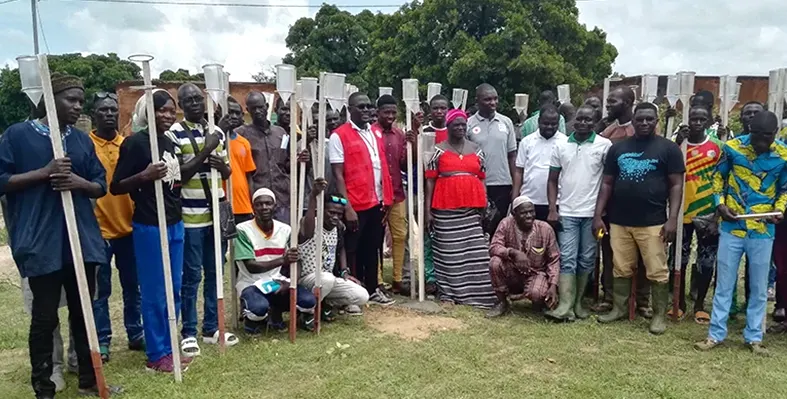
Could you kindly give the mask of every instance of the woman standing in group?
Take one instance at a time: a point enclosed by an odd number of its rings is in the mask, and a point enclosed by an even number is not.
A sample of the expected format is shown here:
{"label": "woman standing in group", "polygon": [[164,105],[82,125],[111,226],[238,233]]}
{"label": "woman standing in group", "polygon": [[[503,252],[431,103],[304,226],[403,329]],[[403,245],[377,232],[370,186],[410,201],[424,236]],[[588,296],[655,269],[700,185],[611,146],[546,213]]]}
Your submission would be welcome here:
{"label": "woman standing in group", "polygon": [[488,308],[495,303],[489,272],[489,259],[488,245],[484,238],[481,222],[482,214],[487,204],[484,182],[485,177],[483,151],[475,144],[466,140],[467,126],[467,114],[461,110],[456,109],[448,112],[446,119],[448,139],[438,145],[425,173],[427,179],[425,200],[427,225],[434,235],[433,242],[435,273],[442,301]]}
{"label": "woman standing in group", "polygon": [[[132,219],[134,250],[138,263],[137,272],[141,295],[141,308],[146,348],[148,370],[166,373],[172,373],[174,368],[172,351],[180,348],[171,348],[168,320],[163,267],[154,184],[155,179],[162,183],[174,298],[176,313],[180,308],[180,292],[182,280],[184,237],[180,195],[181,186],[179,163],[176,156],[173,142],[164,135],[176,120],[176,108],[174,99],[166,90],[156,89],[153,94],[155,117],[151,119],[146,112],[146,96],[141,97],[135,107],[132,125],[133,134],[124,140],[120,148],[119,160],[109,191],[114,195],[129,194],[136,205]],[[156,123],[160,162],[156,164],[151,163],[150,135],[148,129],[149,123]],[[183,357],[181,361],[184,372],[191,358]]]}

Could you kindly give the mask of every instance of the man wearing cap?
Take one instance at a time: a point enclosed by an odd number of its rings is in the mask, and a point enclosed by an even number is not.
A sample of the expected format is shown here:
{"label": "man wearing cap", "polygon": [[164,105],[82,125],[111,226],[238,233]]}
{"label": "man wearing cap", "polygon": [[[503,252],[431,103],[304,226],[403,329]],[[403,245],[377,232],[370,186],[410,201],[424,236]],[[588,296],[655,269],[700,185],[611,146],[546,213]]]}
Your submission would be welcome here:
{"label": "man wearing cap", "polygon": [[[255,191],[252,198],[254,219],[237,225],[238,235],[234,240],[234,254],[238,271],[236,289],[240,296],[245,329],[248,334],[256,334],[263,331],[266,322],[275,329],[283,331],[286,327],[282,319],[282,313],[289,309],[288,295],[290,280],[288,276],[290,264],[298,262],[299,258],[297,246],[292,246],[290,241],[291,227],[273,218],[276,206],[275,194],[269,188],[262,188]],[[314,325],[314,311],[316,300],[313,294],[305,288],[297,287],[297,303],[299,322],[302,328],[312,330]]]}
{"label": "man wearing cap", "polygon": [[52,88],[65,154],[64,158],[54,159],[49,127],[49,116],[12,125],[0,138],[0,193],[7,195],[10,222],[8,226],[13,257],[22,277],[28,277],[33,296],[29,343],[33,390],[38,398],[52,398],[55,394],[55,385],[50,379],[52,372],[53,332],[58,325],[58,307],[61,295],[61,288],[65,288],[71,323],[71,333],[74,338],[79,366],[79,390],[81,394],[97,394],[98,390],[94,373],[72,256],[66,231],[64,211],[60,192],[71,191],[88,287],[91,295],[95,292],[96,267],[105,261],[104,243],[90,200],[106,195],[106,175],[89,136],[73,127],[81,113],[84,102],[84,88],[79,78],[55,74],[52,77]]}
{"label": "man wearing cap", "polygon": [[512,204],[512,214],[502,220],[492,239],[490,246],[490,272],[493,288],[498,301],[486,316],[491,317],[500,317],[509,311],[509,298],[513,300],[527,298],[539,309],[543,307],[553,308],[557,302],[557,286],[560,267],[560,253],[554,232],[549,224],[535,219],[535,206],[527,195],[515,198]]}

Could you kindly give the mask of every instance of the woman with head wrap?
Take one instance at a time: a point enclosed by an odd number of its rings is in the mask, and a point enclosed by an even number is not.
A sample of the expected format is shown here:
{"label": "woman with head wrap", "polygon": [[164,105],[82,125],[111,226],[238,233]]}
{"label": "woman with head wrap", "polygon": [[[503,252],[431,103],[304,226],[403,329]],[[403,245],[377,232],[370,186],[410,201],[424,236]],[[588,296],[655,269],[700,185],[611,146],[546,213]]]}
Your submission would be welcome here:
{"label": "woman with head wrap", "polygon": [[[172,349],[170,344],[164,283],[163,264],[159,234],[154,181],[162,180],[163,193],[175,305],[175,309],[179,309],[184,243],[184,226],[182,221],[180,191],[180,172],[173,141],[165,137],[165,133],[175,121],[176,115],[175,101],[166,90],[156,89],[153,94],[155,116],[147,116],[146,99],[144,95],[137,101],[132,121],[132,135],[124,140],[120,148],[120,154],[110,190],[113,195],[130,194],[135,206],[132,222],[134,250],[137,261],[137,274],[141,295],[141,308],[148,361],[146,366],[150,370],[168,373],[173,371]],[[149,127],[154,124],[158,140],[160,163],[152,164]],[[185,364],[190,358],[183,358]]]}
{"label": "woman with head wrap", "polygon": [[481,222],[481,215],[487,204],[485,187],[484,156],[479,147],[466,139],[467,127],[467,114],[455,108],[447,113],[446,120],[449,138],[436,146],[436,152],[427,165],[425,202],[426,210],[426,223],[433,235],[432,245],[435,271],[441,300],[456,303],[488,308],[494,304],[495,298],[490,281],[488,244],[484,238]]}

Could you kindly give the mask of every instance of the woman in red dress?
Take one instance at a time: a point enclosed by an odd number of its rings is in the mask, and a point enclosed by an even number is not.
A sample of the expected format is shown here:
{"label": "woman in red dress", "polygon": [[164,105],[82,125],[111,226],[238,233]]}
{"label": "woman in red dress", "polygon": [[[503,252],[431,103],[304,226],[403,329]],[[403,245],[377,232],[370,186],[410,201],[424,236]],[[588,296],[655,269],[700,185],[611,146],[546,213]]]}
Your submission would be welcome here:
{"label": "woman in red dress", "polygon": [[489,248],[483,234],[481,219],[487,203],[484,181],[485,176],[483,152],[476,144],[466,139],[467,129],[467,116],[462,110],[450,110],[446,117],[449,138],[436,146],[436,152],[427,166],[425,200],[427,225],[434,234],[432,244],[435,272],[441,300],[484,308],[493,306],[495,299],[489,273]]}

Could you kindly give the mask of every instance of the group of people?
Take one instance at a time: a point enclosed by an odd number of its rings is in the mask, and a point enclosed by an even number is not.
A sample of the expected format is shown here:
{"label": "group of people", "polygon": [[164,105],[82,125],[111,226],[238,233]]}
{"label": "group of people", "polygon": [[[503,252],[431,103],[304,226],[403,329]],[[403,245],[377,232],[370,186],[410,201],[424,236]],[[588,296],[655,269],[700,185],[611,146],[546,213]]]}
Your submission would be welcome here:
{"label": "group of people", "polygon": [[[299,264],[296,317],[300,328],[314,330],[315,318],[332,322],[338,313],[361,315],[367,302],[385,306],[395,303],[391,294],[409,292],[409,235],[415,232],[408,222],[405,175],[409,168],[425,176],[424,198],[425,222],[418,235],[425,243],[427,289],[442,301],[488,309],[489,318],[507,314],[511,301],[525,298],[552,320],[571,321],[591,316],[583,300],[592,278],[602,278],[606,301],[597,320],[606,323],[625,318],[633,285],[640,314],[651,319],[649,331],[658,335],[666,330],[675,236],[682,224],[682,272],[689,267],[692,238],[697,235],[697,255],[691,281],[697,292],[693,311],[696,322],[710,325],[708,338],[694,346],[704,351],[723,343],[742,254],[747,258],[746,344],[757,354],[767,353],[762,344],[768,278],[775,239],[780,297],[776,308],[787,303],[787,266],[784,252],[787,236],[781,223],[787,202],[787,145],[775,139],[779,121],[759,103],[746,103],[740,112],[744,129],[734,137],[713,121],[713,97],[701,92],[692,98],[688,122],[670,140],[658,134],[659,109],[647,101],[635,105],[635,94],[628,88],[615,88],[607,98],[608,117],[602,118],[600,99],[591,96],[580,108],[557,103],[549,90],[539,96],[539,109],[519,126],[497,110],[498,96],[493,86],[484,83],[475,89],[475,114],[452,108],[441,94],[429,99],[426,115],[407,133],[397,126],[398,101],[384,94],[373,103],[365,93],[351,94],[345,114],[332,109],[309,126],[296,126],[297,137],[290,138],[290,106],[278,100],[276,125],[267,119],[269,105],[261,92],[250,92],[243,105],[231,97],[213,133],[206,124],[206,94],[194,84],[182,84],[175,97],[161,88],[152,92],[154,115],[147,115],[146,96],[137,101],[129,137],[118,134],[118,98],[112,93],[97,93],[93,101],[94,130],[88,134],[73,128],[86,100],[79,78],[55,74],[52,84],[66,158],[53,158],[47,112],[39,106],[29,120],[13,125],[0,137],[0,190],[8,204],[4,210],[14,259],[26,284],[32,318],[29,338],[33,388],[38,398],[48,398],[64,388],[62,343],[57,313],[64,290],[79,387],[82,394],[97,394],[97,390],[59,192],[71,190],[99,340],[102,361],[109,362],[112,331],[108,310],[113,258],[120,277],[128,348],[146,352],[148,369],[169,374],[174,368],[172,350],[181,350],[183,370],[199,355],[197,293],[204,275],[202,344],[219,344],[215,259],[210,177],[214,169],[224,182],[216,195],[226,203],[229,179],[237,236],[220,238],[223,258],[232,239],[237,294],[245,333],[287,329],[282,313],[289,311],[290,264]],[[161,181],[175,306],[182,320],[180,348],[171,348],[154,181]],[[323,154],[312,153],[313,145],[298,153],[298,164],[309,176],[304,194],[290,198],[290,145],[316,140],[319,123],[330,133]],[[426,165],[408,165],[408,147],[417,158],[419,131],[435,135],[436,146]],[[382,250],[386,228],[392,234],[393,280],[389,286],[382,279]],[[297,242],[291,242],[290,207],[301,207]],[[160,162],[152,163],[149,132],[156,126]],[[703,308],[715,270],[716,280],[711,316]],[[599,245],[603,261],[603,276],[594,275]],[[739,216],[775,211],[781,214],[764,219]],[[686,312],[685,287],[681,280],[680,313]],[[228,331],[223,338],[229,347],[240,339]],[[325,162],[326,176],[316,176],[316,162]],[[318,197],[323,196],[323,220],[317,220]],[[315,297],[318,272],[322,288]],[[322,228],[322,248],[315,236]],[[686,141],[685,157],[678,145]],[[243,124],[246,111],[252,123]]]}

